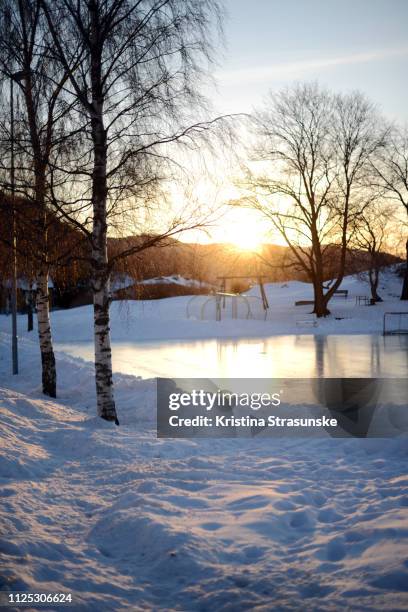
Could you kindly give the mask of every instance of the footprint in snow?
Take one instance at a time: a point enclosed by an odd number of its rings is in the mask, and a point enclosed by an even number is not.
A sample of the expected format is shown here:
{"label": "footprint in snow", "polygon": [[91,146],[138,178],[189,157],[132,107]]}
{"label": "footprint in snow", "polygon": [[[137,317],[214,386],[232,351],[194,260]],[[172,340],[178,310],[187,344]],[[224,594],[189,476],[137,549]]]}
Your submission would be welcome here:
{"label": "footprint in snow", "polygon": [[326,556],[328,561],[335,562],[341,561],[346,555],[346,550],[344,545],[341,540],[332,540],[327,544],[326,551]]}
{"label": "footprint in snow", "polygon": [[253,496],[244,497],[233,501],[228,504],[228,508],[235,510],[249,510],[253,509],[262,508],[270,504],[270,500],[266,497],[261,495],[255,495]]}
{"label": "footprint in snow", "polygon": [[319,522],[325,523],[329,523],[338,522],[344,518],[344,517],[337,512],[333,507],[329,507],[321,510],[318,514],[317,518]]}
{"label": "footprint in snow", "polygon": [[296,529],[305,529],[309,530],[314,528],[314,522],[309,515],[309,513],[304,510],[299,510],[289,514],[289,526]]}
{"label": "footprint in snow", "polygon": [[214,522],[209,522],[201,524],[201,528],[207,531],[215,531],[223,527],[224,526],[220,523]]}

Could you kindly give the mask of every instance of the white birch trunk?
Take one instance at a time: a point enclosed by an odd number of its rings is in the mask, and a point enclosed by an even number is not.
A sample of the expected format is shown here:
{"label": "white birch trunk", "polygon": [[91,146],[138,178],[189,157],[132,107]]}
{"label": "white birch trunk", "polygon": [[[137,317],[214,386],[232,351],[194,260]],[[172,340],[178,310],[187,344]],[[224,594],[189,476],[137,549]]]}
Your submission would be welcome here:
{"label": "white birch trunk", "polygon": [[116,412],[113,390],[111,350],[109,319],[109,305],[110,301],[109,290],[109,267],[107,247],[107,201],[108,195],[107,172],[107,156],[108,150],[107,133],[105,129],[103,117],[104,89],[102,82],[102,53],[98,42],[100,22],[97,2],[90,2],[89,6],[90,22],[91,62],[90,70],[91,74],[92,102],[91,121],[94,161],[92,180],[92,196],[93,218],[92,241],[92,281],[94,312],[95,377],[96,381],[97,407],[98,415],[105,420],[112,421],[119,425]]}
{"label": "white birch trunk", "polygon": [[37,311],[38,329],[42,366],[42,387],[43,393],[51,397],[56,397],[56,372],[55,359],[52,342],[51,330],[49,312],[48,279],[48,270],[41,270],[38,275],[37,280],[37,297],[36,301]]}
{"label": "white birch trunk", "polygon": [[109,320],[109,280],[105,281],[99,279],[94,285],[93,301],[94,305],[94,335],[95,357],[95,373],[98,416],[105,419],[119,424],[117,417],[113,392],[111,347]]}
{"label": "white birch trunk", "polygon": [[92,280],[94,315],[95,376],[98,414],[103,419],[114,422],[119,425],[116,412],[113,390],[111,348],[110,337],[109,314],[110,295],[109,288],[109,272],[107,246],[107,213],[106,206],[107,202],[106,155],[106,133],[103,127],[103,122],[101,118],[93,122],[94,154],[93,193],[92,197],[93,209],[92,255]]}

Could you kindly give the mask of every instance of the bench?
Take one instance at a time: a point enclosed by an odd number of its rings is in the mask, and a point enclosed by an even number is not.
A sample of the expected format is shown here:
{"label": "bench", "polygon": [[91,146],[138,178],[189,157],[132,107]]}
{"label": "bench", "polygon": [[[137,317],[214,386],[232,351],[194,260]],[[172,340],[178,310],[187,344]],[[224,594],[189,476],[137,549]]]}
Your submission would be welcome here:
{"label": "bench", "polygon": [[298,301],[295,301],[295,306],[313,305],[314,305],[314,300],[302,300]]}
{"label": "bench", "polygon": [[343,290],[339,289],[341,290],[335,290],[333,294],[333,296],[340,296],[345,298],[346,300],[348,297],[348,290]]}

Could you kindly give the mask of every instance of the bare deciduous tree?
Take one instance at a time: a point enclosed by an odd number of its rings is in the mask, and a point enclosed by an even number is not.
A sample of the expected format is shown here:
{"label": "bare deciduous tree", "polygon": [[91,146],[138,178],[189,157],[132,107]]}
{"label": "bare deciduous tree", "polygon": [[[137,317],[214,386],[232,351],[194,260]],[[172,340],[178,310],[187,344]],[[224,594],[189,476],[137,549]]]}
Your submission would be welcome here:
{"label": "bare deciduous tree", "polygon": [[[56,50],[54,59],[70,75],[65,94],[77,102],[84,128],[82,156],[55,169],[61,172],[68,168],[74,178],[67,216],[80,207],[80,214],[74,220],[85,233],[91,244],[92,283],[94,312],[95,365],[98,415],[105,419],[118,423],[113,393],[109,317],[109,279],[113,262],[108,259],[107,238],[109,230],[125,224],[125,219],[137,213],[141,227],[145,201],[158,201],[160,186],[165,178],[170,144],[179,141],[190,142],[193,132],[204,132],[208,126],[197,122],[193,109],[199,97],[199,79],[210,59],[212,28],[219,15],[218,0],[63,0],[59,2],[40,0]],[[183,225],[177,215],[166,228],[124,249],[116,258],[125,257],[157,243],[164,237],[176,233]],[[192,219],[186,226],[196,223]]]}
{"label": "bare deciduous tree", "polygon": [[390,264],[390,256],[385,253],[389,247],[389,238],[393,233],[395,221],[393,217],[394,208],[382,200],[374,202],[365,208],[355,221],[355,231],[353,237],[353,245],[358,249],[357,256],[362,251],[368,255],[368,268],[366,273],[370,288],[371,294],[371,298],[374,303],[383,301],[378,292],[379,279],[381,270]]}
{"label": "bare deciduous tree", "polygon": [[[39,340],[42,365],[42,387],[45,394],[56,398],[56,370],[50,325],[48,288],[50,263],[48,239],[47,185],[51,160],[55,150],[61,146],[63,129],[62,124],[68,110],[66,102],[61,99],[67,76],[66,72],[50,60],[52,53],[52,39],[48,33],[45,19],[41,12],[39,0],[6,0],[1,4],[0,17],[0,69],[3,81],[13,79],[21,95],[22,104],[20,110],[18,136],[14,145],[17,149],[19,164],[17,175],[17,190],[19,195],[24,197],[28,206],[21,205],[18,212],[19,220],[29,228],[27,234],[36,235],[30,246],[32,254],[37,263],[36,275],[36,300]],[[27,208],[28,214],[23,214]]]}
{"label": "bare deciduous tree", "polygon": [[[318,317],[329,315],[328,302],[343,281],[347,251],[353,229],[353,221],[370,200],[368,181],[369,162],[374,153],[383,146],[386,129],[381,127],[381,123],[372,105],[361,94],[335,95],[321,89],[315,84],[304,84],[270,96],[266,107],[255,115],[255,130],[256,144],[252,147],[251,160],[241,185],[248,194],[241,203],[257,210],[269,220],[288,245],[297,264],[306,273],[314,287],[314,311]],[[328,290],[324,289],[325,269],[329,260],[333,269],[333,245],[337,245],[336,273]]]}
{"label": "bare deciduous tree", "polygon": [[[378,180],[379,179],[381,187],[385,189],[389,198],[400,206],[405,211],[408,220],[408,127],[403,130],[395,129],[389,140],[387,148],[375,159],[373,163]],[[405,245],[406,249],[406,264],[402,290],[401,295],[401,300],[408,300],[408,238]]]}

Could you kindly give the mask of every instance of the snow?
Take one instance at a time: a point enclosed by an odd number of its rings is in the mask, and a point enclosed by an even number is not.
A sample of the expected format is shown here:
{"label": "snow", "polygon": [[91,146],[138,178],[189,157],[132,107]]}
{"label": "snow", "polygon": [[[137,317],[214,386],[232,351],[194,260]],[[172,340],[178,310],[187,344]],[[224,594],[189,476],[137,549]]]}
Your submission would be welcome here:
{"label": "snow", "polygon": [[[259,308],[259,318],[249,319],[242,318],[232,319],[230,310],[226,309],[222,321],[215,321],[215,314],[206,320],[201,320],[197,312],[195,318],[187,316],[187,307],[191,300],[208,300],[208,296],[184,296],[153,300],[134,300],[113,302],[111,308],[111,321],[112,337],[115,342],[134,341],[216,338],[263,337],[292,334],[340,335],[347,334],[373,334],[382,333],[384,312],[408,311],[408,305],[398,300],[402,282],[391,270],[383,275],[378,291],[385,301],[374,306],[355,305],[355,295],[369,295],[368,284],[362,280],[351,277],[344,278],[342,289],[349,289],[348,300],[341,297],[333,298],[330,303],[331,316],[318,320],[316,327],[298,325],[299,320],[307,318],[312,310],[311,306],[294,307],[295,301],[312,298],[312,288],[310,284],[294,281],[286,283],[272,283],[265,286],[270,306],[266,322],[258,299],[250,305],[255,312],[255,302]],[[57,343],[93,341],[92,330],[93,312],[91,306],[82,306],[75,309],[52,311],[53,338]],[[9,331],[10,324],[6,317],[0,317],[0,331]],[[254,286],[248,294],[258,298],[260,289]],[[19,334],[24,334],[25,320],[21,318]]]}
{"label": "snow", "polygon": [[142,280],[137,283],[142,285],[159,284],[174,284],[187,287],[213,287],[209,283],[203,282],[193,279],[187,279],[179,275],[174,275],[170,276],[161,276]]}
{"label": "snow", "polygon": [[[40,392],[40,365],[37,342],[20,330],[20,376],[9,375],[9,317],[0,316],[0,408],[1,412],[0,487],[2,589],[19,591],[73,592],[73,610],[277,610],[402,610],[408,607],[408,478],[406,470],[408,450],[406,437],[385,440],[329,439],[176,440],[155,438],[155,381],[115,373],[115,391],[121,423],[119,428],[95,418],[95,397],[92,363],[57,352],[58,400],[45,399]],[[125,309],[113,304],[113,342],[153,337],[177,338],[277,334],[277,321],[212,321],[186,320],[186,298],[130,303],[130,321]],[[333,304],[334,317],[319,323],[319,333],[348,333],[352,330],[375,333],[381,329],[383,310],[401,309],[401,303],[387,293],[399,293],[392,274],[384,279],[386,304],[372,307],[355,307],[353,298]],[[91,338],[91,308],[52,312],[54,336],[60,342]],[[295,296],[305,297],[308,287],[300,283],[288,283],[288,287],[267,286],[273,318],[281,317],[285,333],[294,332]],[[346,278],[345,286],[358,295],[365,289],[361,282]],[[338,322],[334,318],[340,311],[350,317]]]}
{"label": "snow", "polygon": [[[31,291],[29,290],[36,291],[37,289],[37,285],[36,281],[31,281],[23,277],[17,278],[17,288],[26,291]],[[12,286],[12,279],[7,279],[2,281],[3,287],[10,289]],[[54,286],[53,280],[49,276],[48,283],[48,288],[53,290]]]}
{"label": "snow", "polygon": [[111,279],[110,284],[110,288],[111,292],[114,292],[134,286],[136,284],[134,280],[131,276],[124,274],[115,274]]}

